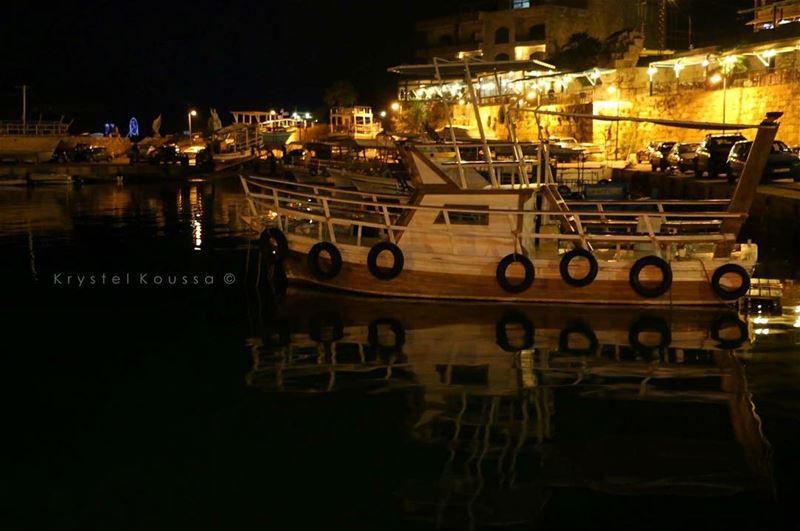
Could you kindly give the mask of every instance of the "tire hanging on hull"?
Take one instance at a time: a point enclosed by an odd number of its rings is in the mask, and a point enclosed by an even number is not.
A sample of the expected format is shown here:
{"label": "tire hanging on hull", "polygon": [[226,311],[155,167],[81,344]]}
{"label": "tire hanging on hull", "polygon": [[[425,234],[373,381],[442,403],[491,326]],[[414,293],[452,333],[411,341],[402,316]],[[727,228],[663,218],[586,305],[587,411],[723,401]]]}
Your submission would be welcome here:
{"label": "tire hanging on hull", "polygon": [[[717,268],[712,277],[711,282],[711,286],[714,292],[724,301],[734,301],[746,295],[750,288],[751,283],[750,276],[744,268],[737,264],[729,263]],[[739,287],[732,290],[725,288],[721,283],[722,277],[728,274],[735,274],[740,277],[741,283]]]}
{"label": "tire hanging on hull", "polygon": [[[310,270],[314,276],[320,280],[331,280],[337,276],[341,271],[343,262],[341,253],[333,243],[327,242],[319,242],[311,248],[307,257],[307,263]],[[326,252],[330,258],[330,268],[324,269],[320,262],[320,254]]]}
{"label": "tire hanging on hull", "polygon": [[[632,289],[641,296],[647,298],[656,298],[668,292],[671,287],[673,276],[670,264],[658,256],[651,255],[642,258],[636,261],[630,271],[629,276],[629,281]],[[645,267],[656,267],[662,272],[662,280],[656,287],[646,287],[641,282],[640,275]]]}
{"label": "tire hanging on hull", "polygon": [[[502,259],[497,266],[496,274],[496,278],[499,285],[505,292],[516,294],[526,291],[533,283],[535,279],[535,269],[533,263],[526,256],[519,254],[510,254]],[[525,276],[521,283],[517,284],[512,284],[507,277],[507,269],[514,263],[520,263],[523,267],[525,271]]]}
{"label": "tire hanging on hull", "polygon": [[[386,281],[391,280],[400,275],[404,267],[404,256],[402,250],[395,244],[388,241],[381,241],[374,245],[370,250],[368,255],[367,264],[368,269],[373,276],[377,279]],[[387,269],[380,267],[377,262],[379,257],[385,251],[391,252],[393,258],[393,264],[391,268]]]}

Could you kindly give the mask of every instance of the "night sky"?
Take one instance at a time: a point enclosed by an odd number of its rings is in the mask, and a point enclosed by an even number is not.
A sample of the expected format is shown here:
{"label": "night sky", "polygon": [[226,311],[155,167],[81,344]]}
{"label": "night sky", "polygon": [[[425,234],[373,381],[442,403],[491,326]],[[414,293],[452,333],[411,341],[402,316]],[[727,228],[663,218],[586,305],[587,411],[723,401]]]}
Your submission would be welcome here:
{"label": "night sky", "polygon": [[[303,0],[282,2],[229,0],[138,2],[82,0],[45,8],[34,2],[5,3],[0,19],[0,119],[18,119],[20,98],[18,84],[29,83],[29,117],[57,118],[61,114],[76,121],[72,132],[101,130],[104,121],[115,121],[125,133],[128,117],[137,116],[147,133],[153,117],[163,112],[165,131],[185,128],[186,110],[196,106],[205,122],[208,107],[217,107],[224,122],[229,121],[228,110],[281,108],[317,111],[322,108],[322,91],[338,78],[352,81],[360,93],[360,102],[383,108],[395,92],[393,77],[385,72],[388,66],[413,61],[415,20],[457,12],[459,0],[351,1],[321,1]],[[678,0],[681,11],[693,14],[697,46],[747,30],[735,9],[752,7],[752,0]]]}

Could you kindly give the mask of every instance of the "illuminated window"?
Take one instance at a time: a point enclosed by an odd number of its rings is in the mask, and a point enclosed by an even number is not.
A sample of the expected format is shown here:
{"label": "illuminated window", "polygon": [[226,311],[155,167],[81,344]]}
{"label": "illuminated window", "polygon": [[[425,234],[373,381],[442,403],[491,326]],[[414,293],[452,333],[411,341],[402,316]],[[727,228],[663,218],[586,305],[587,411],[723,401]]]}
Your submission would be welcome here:
{"label": "illuminated window", "polygon": [[512,0],[512,9],[522,9],[529,8],[530,6],[530,0]]}

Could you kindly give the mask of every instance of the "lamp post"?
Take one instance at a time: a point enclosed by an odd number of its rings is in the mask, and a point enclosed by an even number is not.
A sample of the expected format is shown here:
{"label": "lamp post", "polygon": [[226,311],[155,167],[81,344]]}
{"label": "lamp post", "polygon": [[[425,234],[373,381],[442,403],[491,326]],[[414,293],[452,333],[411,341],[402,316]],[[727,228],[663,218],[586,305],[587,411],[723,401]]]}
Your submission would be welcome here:
{"label": "lamp post", "polygon": [[190,110],[188,113],[188,127],[190,143],[192,140],[192,117],[196,116],[198,111],[194,110]]}

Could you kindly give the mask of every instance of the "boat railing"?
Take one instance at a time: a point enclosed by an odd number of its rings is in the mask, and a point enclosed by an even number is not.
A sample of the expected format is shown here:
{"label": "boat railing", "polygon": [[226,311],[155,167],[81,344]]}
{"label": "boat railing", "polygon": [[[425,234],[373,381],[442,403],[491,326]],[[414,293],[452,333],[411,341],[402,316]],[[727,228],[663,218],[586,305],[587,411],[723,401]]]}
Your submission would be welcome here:
{"label": "boat railing", "polygon": [[57,121],[39,122],[24,122],[20,121],[14,122],[4,122],[0,121],[0,135],[14,135],[37,136],[51,136],[66,135],[70,124]]}
{"label": "boat railing", "polygon": [[[259,181],[243,182],[253,213],[269,211],[274,214],[273,219],[284,231],[318,239],[361,246],[371,245],[376,238],[397,242],[406,234],[430,234],[435,231],[449,238],[451,250],[456,255],[459,243],[481,238],[510,245],[515,251],[534,248],[538,241],[569,242],[587,249],[607,248],[617,251],[641,249],[658,254],[683,256],[691,254],[685,246],[708,244],[735,244],[735,236],[720,232],[724,220],[744,221],[745,214],[710,211],[691,212],[681,211],[648,212],[630,211],[569,211],[544,209],[533,211],[459,206],[389,203],[374,193],[371,201],[365,201],[361,192],[343,198],[337,189],[324,194],[311,187],[305,191],[295,190],[284,184]],[[541,229],[549,220],[566,218],[572,230],[549,232]],[[436,222],[418,227],[408,223],[415,213],[432,214]]]}

